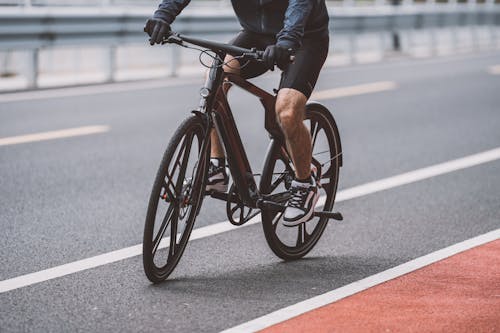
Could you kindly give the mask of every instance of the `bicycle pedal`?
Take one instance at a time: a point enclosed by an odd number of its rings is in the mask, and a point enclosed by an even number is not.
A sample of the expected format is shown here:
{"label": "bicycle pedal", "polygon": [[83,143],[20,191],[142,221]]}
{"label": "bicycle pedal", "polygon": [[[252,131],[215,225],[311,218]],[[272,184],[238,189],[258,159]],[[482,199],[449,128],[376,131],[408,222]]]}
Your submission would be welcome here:
{"label": "bicycle pedal", "polygon": [[339,221],[343,221],[343,217],[341,213],[339,212],[333,212],[321,211],[317,211],[312,214],[316,217],[332,219]]}

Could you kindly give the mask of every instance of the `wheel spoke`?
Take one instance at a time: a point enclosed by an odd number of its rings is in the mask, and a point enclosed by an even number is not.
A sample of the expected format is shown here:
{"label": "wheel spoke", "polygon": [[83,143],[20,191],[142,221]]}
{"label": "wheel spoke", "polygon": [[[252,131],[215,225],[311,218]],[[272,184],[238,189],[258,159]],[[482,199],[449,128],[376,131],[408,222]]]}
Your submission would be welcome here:
{"label": "wheel spoke", "polygon": [[306,243],[308,240],[310,236],[307,232],[305,225],[305,223],[301,223],[298,227],[298,233],[297,238],[296,247],[298,247]]}
{"label": "wheel spoke", "polygon": [[200,139],[198,139],[199,145],[198,143],[198,148],[199,152],[198,153],[198,157],[194,167],[192,171],[191,179],[194,180],[198,170],[199,170],[199,167],[200,163],[199,163],[202,159],[204,151],[203,150],[203,142],[204,141],[200,142]]}
{"label": "wheel spoke", "polygon": [[178,153],[172,166],[172,171],[171,169],[170,173],[167,166],[167,172],[166,172],[168,177],[171,178],[175,175],[175,172],[177,168],[179,165],[179,161],[184,152],[187,142],[187,138],[185,135],[182,142],[182,144],[180,144],[180,148]]}
{"label": "wheel spoke", "polygon": [[269,194],[270,193],[272,193],[284,180],[287,174],[286,173],[282,173],[270,186]]}
{"label": "wheel spoke", "polygon": [[181,240],[187,227],[187,221],[185,221],[182,223],[181,232],[179,233],[181,238]]}
{"label": "wheel spoke", "polygon": [[186,216],[186,212],[187,212],[189,208],[187,207],[182,207],[184,208],[180,208],[180,214],[181,218],[185,217]]}
{"label": "wheel spoke", "polygon": [[331,187],[331,183],[329,182],[325,183],[321,182],[321,185],[326,193],[330,193]]}
{"label": "wheel spoke", "polygon": [[174,209],[174,205],[170,205],[164,217],[158,233],[153,242],[153,248],[152,252],[153,256],[155,255],[160,243],[169,224],[170,220],[170,216],[171,216]]}
{"label": "wheel spoke", "polygon": [[171,226],[170,243],[168,258],[170,259],[174,256],[176,252],[177,238],[177,230],[178,220],[176,216],[173,222],[172,220]]}
{"label": "wheel spoke", "polygon": [[[335,159],[339,158],[342,154],[343,153],[340,153],[336,154],[336,155],[325,162],[324,163],[323,162],[321,166],[323,166],[327,164],[332,162]],[[317,155],[328,152],[329,151],[326,151],[322,152],[314,155]]]}
{"label": "wheel spoke", "polygon": [[318,123],[316,120],[312,119],[310,120],[311,122],[311,146],[313,150],[316,143],[316,139],[318,136],[319,128]]}
{"label": "wheel spoke", "polygon": [[182,187],[184,183],[185,178],[186,170],[192,145],[193,134],[189,134],[189,136],[186,136],[185,142],[184,153],[182,159],[182,164],[179,163],[180,157],[177,162],[179,164],[180,168],[179,172],[179,176],[177,180],[176,189],[176,193],[181,193]]}
{"label": "wheel spoke", "polygon": [[171,171],[169,173],[168,167],[167,165],[166,175],[164,179],[164,183],[163,185],[167,193],[172,199],[177,197],[179,193],[180,192],[176,190],[176,187],[172,180],[174,175],[177,168],[180,164],[179,161],[185,149],[187,140],[185,138],[182,143],[181,147],[176,158]]}
{"label": "wheel spoke", "polygon": [[273,220],[272,224],[274,232],[276,232],[276,230],[280,220],[282,217],[284,213],[284,211],[281,212],[277,215],[278,217],[274,219]]}

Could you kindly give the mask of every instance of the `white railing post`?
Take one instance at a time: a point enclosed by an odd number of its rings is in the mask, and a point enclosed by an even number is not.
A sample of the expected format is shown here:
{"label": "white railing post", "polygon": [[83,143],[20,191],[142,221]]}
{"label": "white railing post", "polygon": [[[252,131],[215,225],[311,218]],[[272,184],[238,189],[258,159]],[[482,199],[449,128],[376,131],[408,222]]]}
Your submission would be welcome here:
{"label": "white railing post", "polygon": [[475,11],[477,4],[478,3],[474,0],[468,0],[467,3],[470,8],[471,8],[475,10],[470,14],[473,15],[474,20],[471,26],[470,27],[472,39],[473,46],[472,47],[476,50],[480,50],[481,48],[480,36],[479,29],[480,28],[478,20],[478,15],[476,11]]}
{"label": "white railing post", "polygon": [[28,72],[27,74],[28,88],[36,88],[38,87],[39,65],[39,49],[35,49],[30,51],[29,56]]}
{"label": "white railing post", "polygon": [[108,49],[107,54],[107,66],[106,81],[109,82],[114,82],[116,78],[117,64],[117,57],[116,52],[117,54],[117,48],[115,45],[111,45]]}
{"label": "white railing post", "polygon": [[357,51],[357,43],[356,38],[357,34],[353,32],[351,33],[349,33],[349,51],[350,63],[353,64],[357,62],[357,57],[356,59]]}
{"label": "white railing post", "polygon": [[7,50],[3,52],[4,54],[4,56],[2,60],[2,67],[0,70],[0,76],[6,75],[10,75],[12,73],[9,71],[11,59],[12,50]]}
{"label": "white railing post", "polygon": [[180,52],[179,48],[174,45],[169,47],[170,49],[170,59],[169,76],[172,77],[176,77],[178,68],[180,65]]}

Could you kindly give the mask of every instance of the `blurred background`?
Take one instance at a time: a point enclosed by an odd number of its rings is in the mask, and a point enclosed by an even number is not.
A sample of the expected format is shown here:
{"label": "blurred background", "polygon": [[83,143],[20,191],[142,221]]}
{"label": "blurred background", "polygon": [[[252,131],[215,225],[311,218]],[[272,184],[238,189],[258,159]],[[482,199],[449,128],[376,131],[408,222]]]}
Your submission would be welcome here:
{"label": "blurred background", "polygon": [[[198,53],[172,46],[150,47],[142,30],[145,21],[155,10],[160,1],[142,0],[0,0],[0,91],[102,82],[199,75]],[[428,57],[493,50],[500,48],[500,0],[371,0],[337,0],[328,2],[332,35],[330,53],[327,65],[342,66],[359,63],[367,63],[401,57]],[[193,0],[173,25],[174,30],[218,40],[228,41],[239,28],[228,0]]]}

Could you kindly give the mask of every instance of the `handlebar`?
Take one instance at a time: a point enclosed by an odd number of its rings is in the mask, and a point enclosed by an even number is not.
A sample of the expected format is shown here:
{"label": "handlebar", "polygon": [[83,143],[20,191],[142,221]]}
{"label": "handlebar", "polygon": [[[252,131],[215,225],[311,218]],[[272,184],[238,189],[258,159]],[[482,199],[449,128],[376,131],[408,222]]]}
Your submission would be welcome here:
{"label": "handlebar", "polygon": [[[256,49],[257,48],[248,49],[236,46],[229,44],[216,42],[200,38],[185,36],[177,33],[173,33],[162,43],[171,43],[181,45],[185,42],[202,47],[212,50],[212,52],[229,54],[235,56],[242,56],[244,59],[261,61],[263,58],[264,52]],[[294,57],[292,54],[290,57],[290,62],[294,62]]]}

